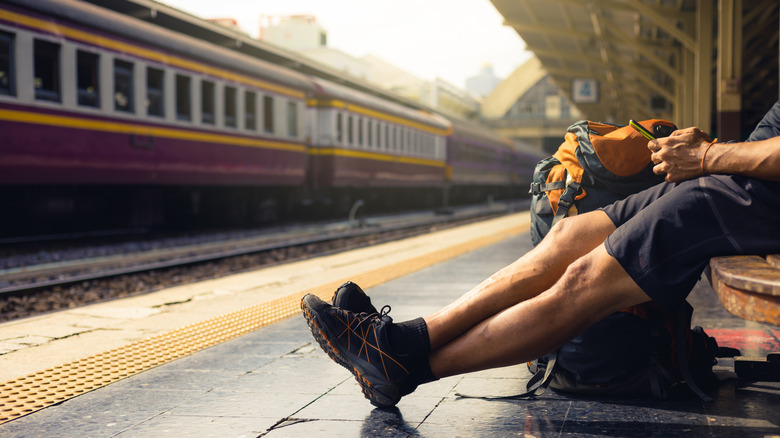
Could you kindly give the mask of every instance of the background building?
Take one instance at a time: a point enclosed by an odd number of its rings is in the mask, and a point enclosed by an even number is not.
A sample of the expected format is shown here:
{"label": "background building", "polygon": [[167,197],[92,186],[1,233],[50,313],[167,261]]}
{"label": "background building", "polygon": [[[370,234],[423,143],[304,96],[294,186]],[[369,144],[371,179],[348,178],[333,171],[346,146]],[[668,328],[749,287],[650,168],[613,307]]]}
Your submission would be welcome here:
{"label": "background building", "polygon": [[522,143],[551,152],[555,151],[562,141],[567,128],[574,122],[582,118],[580,111],[572,105],[568,97],[552,82],[550,77],[543,69],[538,59],[534,57],[516,69],[509,77],[504,80],[481,102],[481,117],[484,123],[490,126],[500,134]]}
{"label": "background building", "polygon": [[477,75],[467,78],[465,86],[467,91],[475,95],[482,97],[489,95],[501,81],[501,78],[495,75],[492,65],[486,63],[481,67],[479,72]]}
{"label": "background building", "polygon": [[567,127],[580,118],[580,113],[552,81],[536,58],[532,58],[518,68],[507,78],[503,80],[496,76],[490,63],[480,66],[477,74],[467,80],[465,89],[437,78],[431,81],[420,78],[376,56],[368,55],[358,58],[339,50],[327,46],[327,31],[321,27],[313,16],[299,15],[283,17],[264,17],[261,38],[265,41],[285,49],[290,50],[353,78],[365,81],[377,87],[455,118],[480,122],[489,126],[504,136],[539,149],[554,151],[561,142]]}

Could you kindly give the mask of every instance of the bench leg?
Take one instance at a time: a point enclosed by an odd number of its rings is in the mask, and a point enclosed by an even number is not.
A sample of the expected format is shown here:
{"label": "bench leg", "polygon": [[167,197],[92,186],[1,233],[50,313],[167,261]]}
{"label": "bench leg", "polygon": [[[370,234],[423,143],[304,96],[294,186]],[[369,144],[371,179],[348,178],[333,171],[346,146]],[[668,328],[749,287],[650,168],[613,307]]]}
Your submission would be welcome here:
{"label": "bench leg", "polygon": [[759,358],[735,357],[734,368],[740,380],[753,381],[780,381],[780,353],[769,353],[766,358]]}

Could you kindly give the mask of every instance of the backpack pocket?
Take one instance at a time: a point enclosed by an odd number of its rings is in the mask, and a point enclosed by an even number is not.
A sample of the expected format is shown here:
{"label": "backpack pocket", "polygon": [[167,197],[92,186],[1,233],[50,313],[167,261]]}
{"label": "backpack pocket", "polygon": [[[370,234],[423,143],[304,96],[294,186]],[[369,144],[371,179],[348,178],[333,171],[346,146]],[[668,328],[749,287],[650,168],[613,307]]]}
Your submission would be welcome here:
{"label": "backpack pocket", "polygon": [[531,237],[533,245],[537,245],[555,223],[563,217],[577,215],[577,209],[575,201],[583,198],[586,194],[577,182],[571,180],[568,170],[555,156],[542,159],[536,166],[529,194],[531,195]]}

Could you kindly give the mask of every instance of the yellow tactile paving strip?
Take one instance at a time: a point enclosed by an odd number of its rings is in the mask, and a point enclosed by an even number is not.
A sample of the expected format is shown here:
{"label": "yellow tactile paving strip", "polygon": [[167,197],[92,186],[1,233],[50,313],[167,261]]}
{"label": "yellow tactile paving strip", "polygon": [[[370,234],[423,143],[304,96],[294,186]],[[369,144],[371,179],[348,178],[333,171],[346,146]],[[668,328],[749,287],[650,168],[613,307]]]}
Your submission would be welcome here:
{"label": "yellow tactile paving strip", "polygon": [[196,323],[79,360],[54,367],[11,380],[0,384],[0,424],[4,423],[149,369],[169,362],[255,330],[300,313],[300,298],[307,293],[315,293],[328,300],[333,292],[343,281],[352,280],[364,287],[369,288],[497,242],[528,230],[528,223],[522,223],[515,227],[499,230],[495,233],[452,246],[446,249],[416,257],[337,281],[333,281],[320,285],[313,290],[300,291],[278,299]]}

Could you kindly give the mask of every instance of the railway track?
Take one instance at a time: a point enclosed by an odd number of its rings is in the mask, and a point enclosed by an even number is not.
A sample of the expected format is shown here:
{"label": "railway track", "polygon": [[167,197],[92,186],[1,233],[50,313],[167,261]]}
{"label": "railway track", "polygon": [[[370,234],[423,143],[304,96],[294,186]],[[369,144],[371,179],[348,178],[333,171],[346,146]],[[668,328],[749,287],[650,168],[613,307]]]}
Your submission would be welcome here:
{"label": "railway track", "polygon": [[332,253],[410,236],[508,213],[520,209],[519,204],[497,204],[489,207],[482,206],[459,209],[447,215],[419,213],[362,219],[324,225],[300,227],[280,232],[262,234],[252,237],[176,246],[105,256],[23,266],[0,270],[0,320],[15,319],[40,313],[149,292],[166,287],[230,274],[273,264]]}

